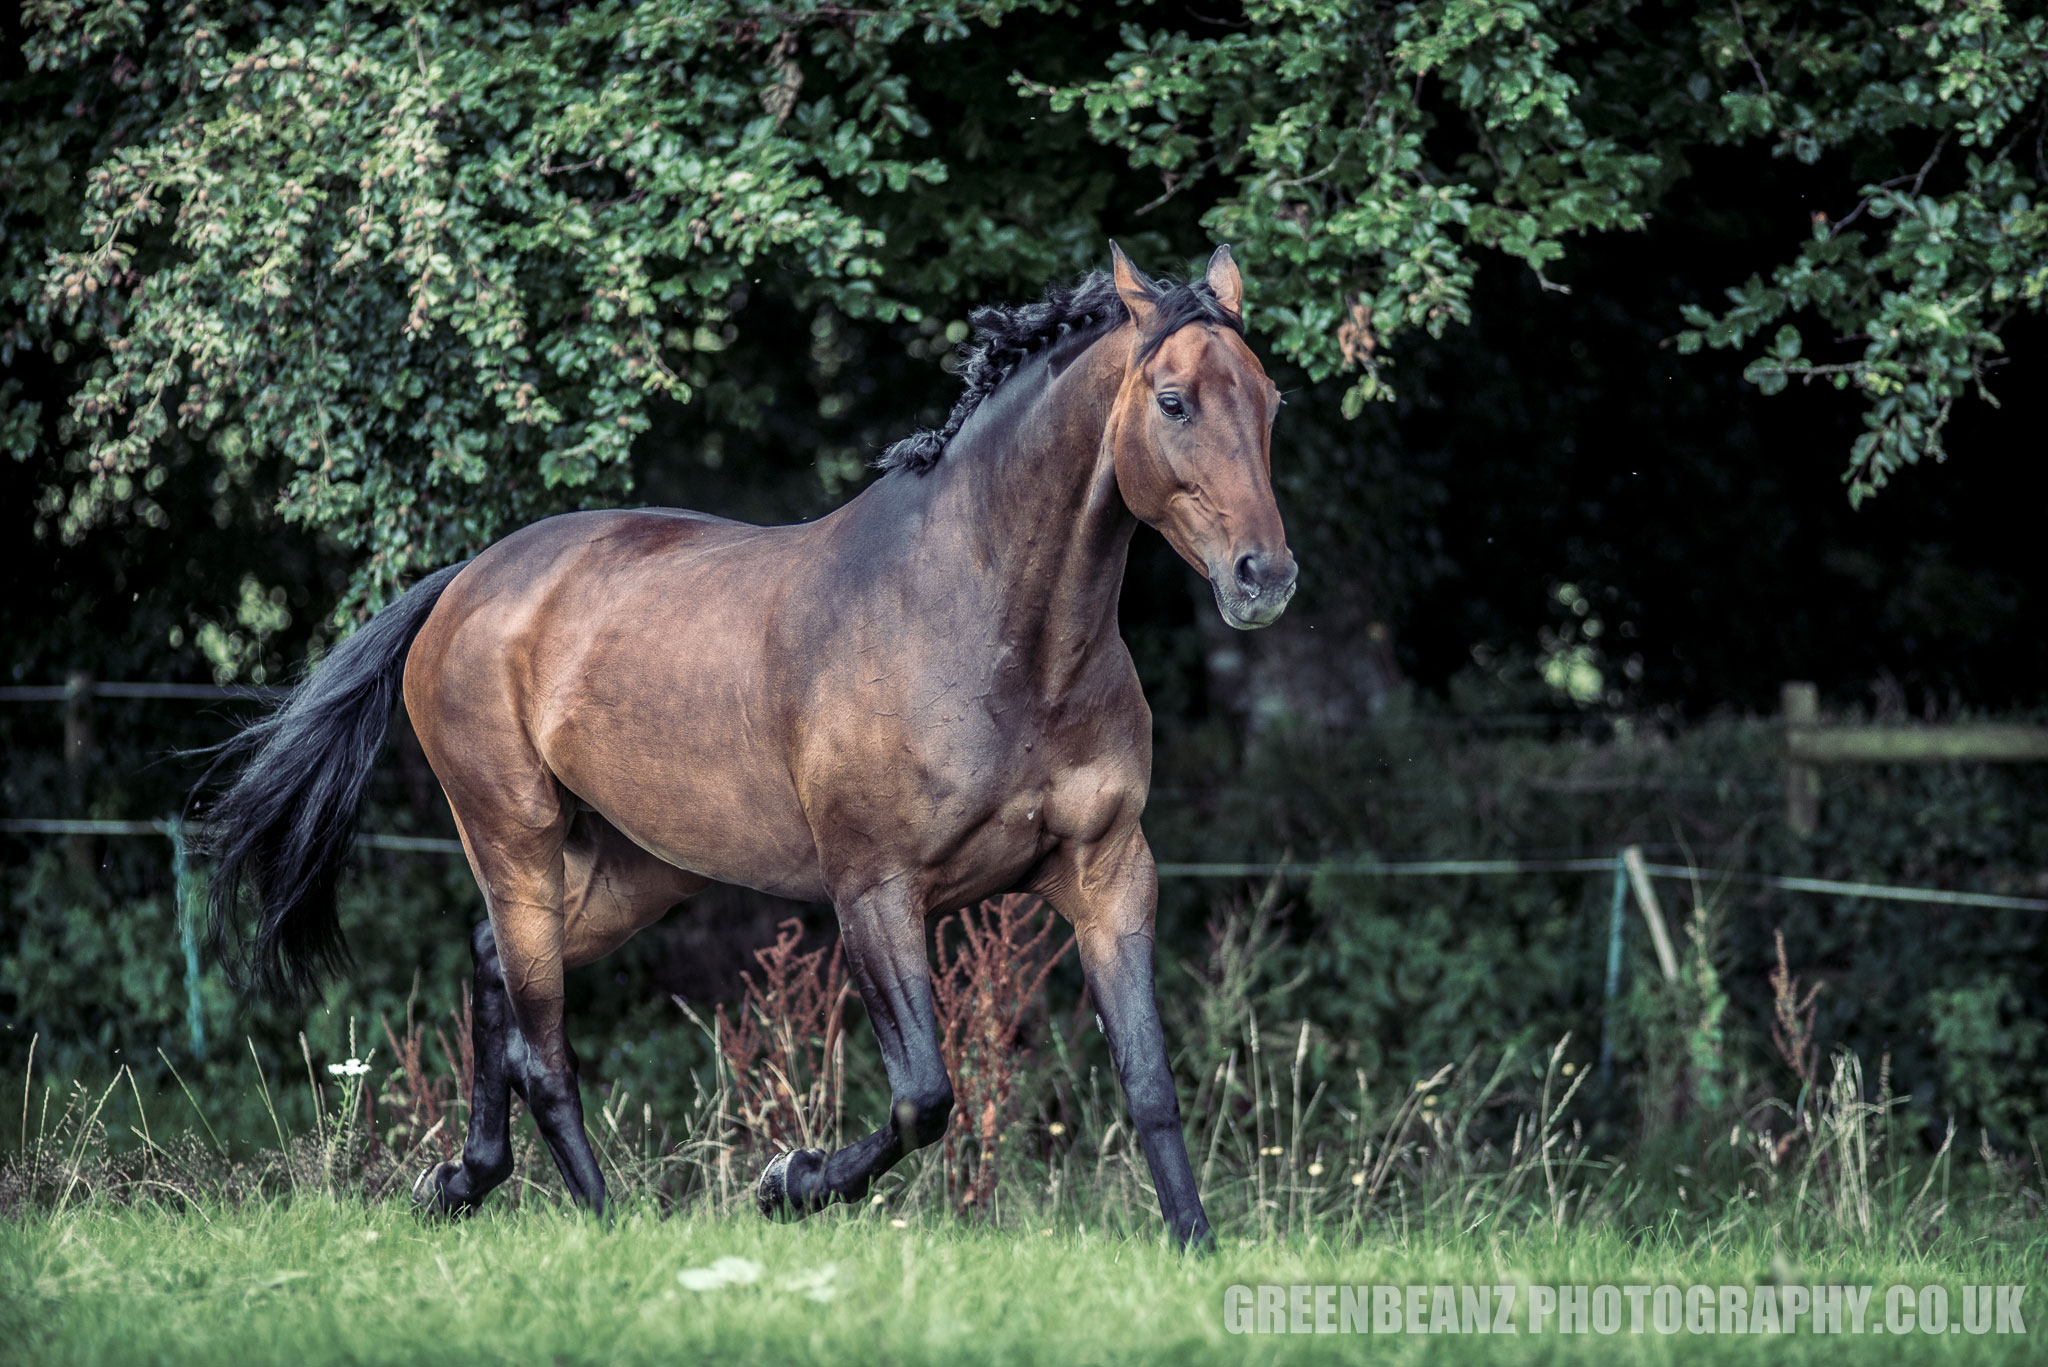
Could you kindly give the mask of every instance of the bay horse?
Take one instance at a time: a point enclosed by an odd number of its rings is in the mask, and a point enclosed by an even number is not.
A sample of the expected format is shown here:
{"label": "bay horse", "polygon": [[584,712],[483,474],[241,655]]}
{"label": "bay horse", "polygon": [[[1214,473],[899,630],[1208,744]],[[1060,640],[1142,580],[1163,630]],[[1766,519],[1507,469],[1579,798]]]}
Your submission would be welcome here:
{"label": "bay horse", "polygon": [[[1042,895],[1069,921],[1168,1227],[1183,1245],[1211,1239],[1184,1141],[1153,984],[1157,870],[1140,823],[1151,775],[1151,715],[1116,619],[1130,538],[1146,522],[1209,581],[1224,621],[1251,630],[1281,615],[1298,576],[1271,487],[1270,430],[1282,399],[1243,338],[1243,279],[1224,246],[1198,281],[1153,282],[1112,243],[1113,268],[1023,307],[977,309],[961,397],[944,425],[890,446],[879,479],[828,516],[793,526],[753,526],[685,510],[589,511],[542,520],[421,581],[335,648],[281,707],[227,745],[240,771],[209,812],[211,943],[238,978],[293,996],[345,959],[334,895],[360,798],[400,694],[452,813],[489,916],[474,932],[474,1081],[471,1121],[460,1161],[431,1167],[413,1190],[428,1211],[467,1213],[510,1174],[509,1093],[525,1100],[576,1204],[602,1213],[606,1189],[584,1128],[576,1061],[563,1030],[563,971],[599,958],[713,881],[832,904],[893,1093],[890,1123],[848,1147],[777,1154],[755,1189],[763,1213],[796,1216],[863,1195],[880,1173],[945,1132],[954,1096],[937,1044],[924,930],[928,917],[1012,889]],[[243,884],[253,886],[254,929],[242,929]]]}

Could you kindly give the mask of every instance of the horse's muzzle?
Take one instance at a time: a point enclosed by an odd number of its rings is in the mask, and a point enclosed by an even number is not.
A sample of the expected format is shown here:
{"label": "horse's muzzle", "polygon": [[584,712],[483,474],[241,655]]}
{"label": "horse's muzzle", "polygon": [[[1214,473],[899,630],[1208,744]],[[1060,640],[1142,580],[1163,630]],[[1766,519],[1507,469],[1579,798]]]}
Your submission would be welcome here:
{"label": "horse's muzzle", "polygon": [[1275,553],[1255,551],[1239,555],[1226,575],[1212,571],[1210,578],[1220,614],[1229,625],[1240,630],[1251,630],[1267,626],[1278,619],[1290,602],[1298,582],[1298,565],[1291,553],[1284,548]]}

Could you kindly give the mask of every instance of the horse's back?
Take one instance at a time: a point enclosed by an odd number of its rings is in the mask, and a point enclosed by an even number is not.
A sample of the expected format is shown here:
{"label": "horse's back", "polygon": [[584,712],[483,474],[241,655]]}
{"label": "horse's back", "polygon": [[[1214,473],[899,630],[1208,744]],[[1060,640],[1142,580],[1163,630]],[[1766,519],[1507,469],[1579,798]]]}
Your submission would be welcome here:
{"label": "horse's back", "polygon": [[575,609],[592,592],[612,597],[620,579],[638,580],[685,567],[691,559],[780,531],[681,508],[575,511],[543,520],[509,534],[483,551],[450,583],[422,635],[429,652],[437,645],[452,646],[451,634],[483,632],[508,645],[502,634],[588,625],[589,619]]}
{"label": "horse's back", "polygon": [[774,530],[687,509],[646,508],[625,510],[595,510],[563,514],[536,522],[509,534],[481,553],[450,589],[472,574],[483,576],[514,575],[531,583],[531,576],[545,566],[579,558],[605,560],[649,556],[723,544]]}

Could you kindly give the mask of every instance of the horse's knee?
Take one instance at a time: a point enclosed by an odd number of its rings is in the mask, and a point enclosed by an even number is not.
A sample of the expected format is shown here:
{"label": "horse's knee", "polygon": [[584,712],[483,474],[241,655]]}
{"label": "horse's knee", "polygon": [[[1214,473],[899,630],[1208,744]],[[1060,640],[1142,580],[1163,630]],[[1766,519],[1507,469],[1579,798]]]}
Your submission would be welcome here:
{"label": "horse's knee", "polygon": [[894,1112],[898,1132],[909,1148],[921,1148],[937,1141],[946,1131],[955,1102],[955,1095],[949,1080],[941,1077],[935,1085],[915,1089],[895,1099]]}
{"label": "horse's knee", "polygon": [[1162,1086],[1144,1089],[1134,1094],[1126,1093],[1134,1130],[1140,1135],[1166,1132],[1179,1133],[1182,1126],[1182,1119],[1177,1097],[1169,1080]]}

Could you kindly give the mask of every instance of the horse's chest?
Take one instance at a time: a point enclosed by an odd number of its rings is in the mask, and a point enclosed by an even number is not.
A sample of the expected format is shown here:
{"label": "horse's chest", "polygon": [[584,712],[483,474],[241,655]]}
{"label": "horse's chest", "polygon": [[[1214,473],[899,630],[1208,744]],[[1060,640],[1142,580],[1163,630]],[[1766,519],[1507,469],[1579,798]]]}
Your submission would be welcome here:
{"label": "horse's chest", "polygon": [[1006,820],[1037,821],[1074,803],[1076,791],[1095,788],[1103,768],[1123,770],[1143,760],[1141,750],[1121,737],[1123,730],[1101,711],[1019,702],[981,709],[966,709],[922,727],[907,728],[901,744],[911,780],[931,804],[955,806],[964,820],[999,811]]}
{"label": "horse's chest", "polygon": [[1141,747],[1122,740],[1099,712],[1083,717],[1042,705],[978,706],[943,698],[899,715],[873,713],[817,749],[806,768],[812,779],[805,806],[813,812],[825,866],[879,863],[923,866],[941,887],[973,888],[1020,873],[1061,841],[1094,839],[1143,787],[1147,758]]}

